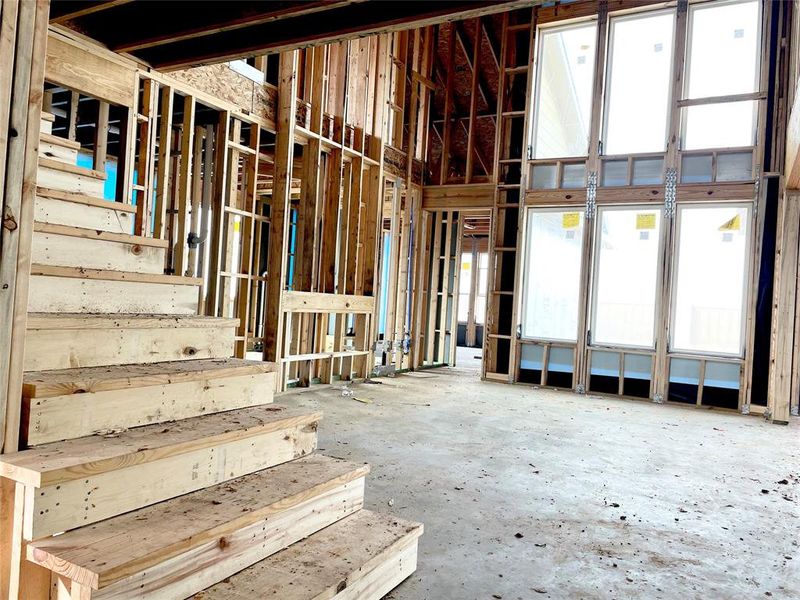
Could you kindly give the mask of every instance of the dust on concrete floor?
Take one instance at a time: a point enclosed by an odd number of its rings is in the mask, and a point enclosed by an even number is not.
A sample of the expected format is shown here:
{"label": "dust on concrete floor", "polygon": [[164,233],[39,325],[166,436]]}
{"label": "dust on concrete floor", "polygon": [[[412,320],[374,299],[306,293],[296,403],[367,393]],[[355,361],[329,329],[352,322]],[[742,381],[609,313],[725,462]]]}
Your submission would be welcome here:
{"label": "dust on concrete floor", "polygon": [[387,597],[396,600],[587,598],[800,598],[800,427],[771,425],[759,418],[642,403],[482,382],[474,369],[445,368],[380,379],[381,384],[353,384],[355,398],[373,401],[370,405],[342,395],[339,384],[290,393],[278,398],[279,402],[324,410],[319,447],[326,454],[373,465],[367,486],[366,507],[425,522],[417,572]]}

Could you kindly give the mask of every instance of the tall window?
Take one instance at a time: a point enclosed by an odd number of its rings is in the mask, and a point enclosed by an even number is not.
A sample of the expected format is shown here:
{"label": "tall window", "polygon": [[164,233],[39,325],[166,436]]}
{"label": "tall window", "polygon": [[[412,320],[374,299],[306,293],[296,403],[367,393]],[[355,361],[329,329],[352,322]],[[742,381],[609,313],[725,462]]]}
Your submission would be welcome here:
{"label": "tall window", "polygon": [[542,30],[538,52],[536,99],[533,136],[534,158],[556,158],[582,156],[588,155],[588,150],[596,43],[596,22]]}
{"label": "tall window", "polygon": [[669,109],[675,13],[670,10],[651,12],[641,15],[615,17],[610,20],[610,47],[603,154],[610,155],[665,151],[667,131],[667,120]]}
{"label": "tall window", "polygon": [[745,312],[745,291],[748,272],[748,256],[750,229],[750,207],[745,205],[711,206],[685,205],[678,208],[678,239],[675,298],[672,319],[672,350],[740,355],[743,347],[743,320]]}
{"label": "tall window", "polygon": [[475,310],[475,322],[479,325],[483,325],[485,320],[486,306],[486,298],[488,286],[488,271],[489,263],[488,252],[480,252],[478,260],[478,279],[474,310]]}
{"label": "tall window", "polygon": [[577,340],[583,229],[583,213],[576,211],[529,209],[528,215],[522,314],[522,337],[530,338],[556,340],[573,342]]}
{"label": "tall window", "polygon": [[[694,4],[689,11],[689,30],[685,97],[692,100],[727,95],[748,94],[759,90],[760,1],[756,0]],[[684,109],[683,122],[683,148],[690,149],[753,145],[757,110],[757,102],[753,100],[691,106]]]}
{"label": "tall window", "polygon": [[472,261],[473,256],[471,252],[463,252],[461,255],[461,271],[459,279],[458,318],[458,323],[465,323],[468,321],[470,306],[470,292],[472,285],[472,270],[473,266]]}
{"label": "tall window", "polygon": [[594,281],[593,312],[591,331],[591,341],[596,344],[654,348],[655,317],[661,214],[661,209],[654,207],[626,208],[605,207],[598,210],[598,227]]}

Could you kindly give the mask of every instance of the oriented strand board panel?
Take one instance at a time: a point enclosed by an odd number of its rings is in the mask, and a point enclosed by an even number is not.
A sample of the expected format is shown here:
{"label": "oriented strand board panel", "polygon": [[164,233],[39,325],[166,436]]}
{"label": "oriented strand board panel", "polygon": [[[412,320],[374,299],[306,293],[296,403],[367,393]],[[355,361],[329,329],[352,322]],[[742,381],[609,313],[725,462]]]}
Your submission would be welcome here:
{"label": "oriented strand board panel", "polygon": [[26,336],[24,371],[39,371],[44,370],[209,358],[227,358],[233,355],[234,335],[238,320],[210,317],[124,316],[124,317],[30,313]]}
{"label": "oriented strand board panel", "polygon": [[422,525],[387,515],[361,510],[279,553],[195,596],[195,600],[241,600],[247,598],[279,598],[283,600],[379,600],[416,570],[418,540],[423,531]]}
{"label": "oriented strand board panel", "polygon": [[120,61],[113,60],[104,53],[96,51],[92,52],[80,44],[51,31],[48,37],[45,71],[45,79],[50,82],[62,85],[114,104],[131,107],[134,103],[136,73],[132,63],[127,66]]}
{"label": "oriented strand board panel", "polygon": [[27,445],[37,445],[63,439],[81,437],[100,432],[183,419],[269,403],[273,400],[275,374],[268,363],[230,359],[171,362],[148,365],[127,365],[26,373],[23,385],[23,414],[25,422],[23,432]]}
{"label": "oriented strand board panel", "polygon": [[[231,574],[259,560],[294,541],[290,536],[295,522],[310,533],[362,506],[363,480],[369,471],[369,467],[319,455],[311,455],[190,494],[101,522],[90,528],[83,528],[31,544],[28,549],[28,558],[81,584],[103,591],[98,597],[122,597],[121,590],[137,590],[123,597],[141,597],[146,593],[164,592],[164,586],[190,574],[198,580],[192,564],[213,565],[213,578]],[[241,552],[231,547],[231,542],[238,543]],[[318,512],[321,517],[312,517],[311,512]],[[163,528],[164,522],[170,522],[170,528]],[[247,537],[245,531],[256,534]]]}

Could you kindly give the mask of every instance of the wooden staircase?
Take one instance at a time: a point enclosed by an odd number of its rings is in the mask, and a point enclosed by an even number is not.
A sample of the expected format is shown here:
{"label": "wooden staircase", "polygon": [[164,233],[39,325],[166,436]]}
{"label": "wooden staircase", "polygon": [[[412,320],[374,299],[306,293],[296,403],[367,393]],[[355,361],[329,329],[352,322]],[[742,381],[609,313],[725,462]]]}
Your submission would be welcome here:
{"label": "wooden staircase", "polygon": [[200,280],[163,274],[167,242],[132,235],[133,209],[101,199],[105,174],[76,166],[78,146],[50,134],[51,118],[43,119],[24,370],[22,437],[26,450],[0,456],[0,474],[15,489],[11,554],[19,559],[9,587],[10,599],[180,599],[185,598],[380,599],[415,570],[421,525],[362,510],[367,466],[315,454],[321,413],[273,404],[274,364],[232,358],[237,320],[198,315]]}

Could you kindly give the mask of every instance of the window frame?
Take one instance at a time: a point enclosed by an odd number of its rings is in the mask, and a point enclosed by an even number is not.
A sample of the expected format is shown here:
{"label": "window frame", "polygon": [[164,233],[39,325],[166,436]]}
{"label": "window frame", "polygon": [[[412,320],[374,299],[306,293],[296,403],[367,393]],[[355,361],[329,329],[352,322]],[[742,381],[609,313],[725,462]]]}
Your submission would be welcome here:
{"label": "window frame", "polygon": [[[755,202],[746,200],[730,201],[721,200],[710,202],[706,201],[680,202],[676,203],[674,242],[671,260],[670,277],[670,289],[668,329],[666,340],[668,355],[678,355],[682,357],[722,358],[744,360],[748,341],[747,323],[750,311],[751,285],[753,276],[754,260],[753,252],[755,215]],[[748,211],[747,222],[747,236],[745,248],[746,268],[743,279],[741,295],[742,303],[740,330],[741,334],[740,345],[738,353],[728,353],[712,351],[702,351],[677,348],[673,342],[675,328],[678,288],[678,272],[680,261],[682,210],[696,208],[716,208],[744,208]]]}
{"label": "window frame", "polygon": [[[700,96],[696,98],[689,97],[689,88],[691,76],[691,65],[693,30],[693,16],[697,11],[725,5],[744,4],[754,0],[705,0],[700,2],[690,2],[687,10],[686,35],[683,66],[684,74],[681,92],[681,99],[693,101],[709,98],[723,97],[728,95]],[[763,44],[763,0],[755,0],[759,8],[758,15],[756,48],[757,52],[756,69],[754,77],[754,91],[735,95],[754,94],[760,93],[760,87],[763,64],[760,50]]]}
{"label": "window frame", "polygon": [[[762,53],[764,36],[763,0],[755,0],[758,7],[758,13],[756,49],[756,67],[754,75],[754,91],[730,95],[726,94],[709,96],[689,97],[689,90],[691,71],[692,44],[694,23],[693,16],[699,10],[726,5],[743,4],[752,0],[705,0],[698,2],[690,2],[687,10],[685,46],[683,60],[683,80],[681,85],[678,117],[679,151],[684,152],[698,152],[722,148],[755,148],[759,146],[758,132],[760,119],[763,108],[759,96],[762,96],[761,83],[764,65]],[[687,149],[686,144],[689,110],[695,106],[728,104],[753,101],[753,121],[749,144],[741,146],[715,146]],[[711,98],[720,100],[716,102],[702,102]]]}
{"label": "window frame", "polygon": [[663,142],[663,148],[655,150],[609,154],[607,150],[608,132],[608,122],[610,111],[611,76],[614,62],[614,43],[615,31],[614,24],[621,21],[632,20],[639,18],[648,18],[660,14],[671,14],[673,22],[668,80],[673,82],[675,75],[674,71],[677,34],[678,30],[677,7],[671,6],[655,9],[646,6],[638,10],[615,13],[609,13],[607,20],[607,30],[603,79],[603,91],[601,101],[600,143],[601,147],[599,153],[600,157],[627,156],[635,156],[647,154],[663,154],[668,150],[671,125],[671,116],[672,108],[675,102],[671,88],[668,94]]}
{"label": "window frame", "polygon": [[586,239],[587,228],[591,227],[590,222],[586,217],[584,206],[538,206],[534,205],[525,207],[522,266],[519,328],[520,334],[520,340],[527,342],[537,342],[566,346],[575,346],[581,344],[581,326],[584,310],[579,296],[576,316],[577,320],[575,339],[568,339],[526,336],[524,324],[526,310],[526,291],[528,287],[528,266],[530,258],[528,251],[531,229],[529,225],[530,216],[533,212],[544,213],[556,213],[579,212],[581,222],[581,259],[577,276],[579,280],[579,295],[583,286],[586,256],[587,237]]}
{"label": "window frame", "polygon": [[[662,294],[660,290],[663,286],[664,261],[665,249],[665,238],[668,229],[663,204],[649,204],[645,202],[641,203],[613,204],[597,206],[593,226],[593,234],[591,276],[588,293],[589,297],[589,307],[587,329],[587,348],[613,350],[630,350],[642,353],[654,353],[660,341],[659,317],[662,307]],[[630,344],[621,344],[595,341],[593,331],[597,322],[597,305],[598,301],[597,286],[599,279],[599,271],[601,254],[602,232],[602,213],[606,211],[612,212],[621,210],[657,212],[661,215],[658,221],[658,253],[656,259],[656,272],[654,314],[652,333],[653,344],[649,346]]]}
{"label": "window frame", "polygon": [[537,27],[536,32],[534,64],[535,70],[533,80],[533,86],[530,90],[530,95],[534,100],[532,110],[529,137],[530,154],[528,160],[557,161],[563,159],[574,159],[587,158],[591,154],[592,144],[592,108],[590,104],[587,138],[586,154],[548,158],[536,158],[536,136],[541,97],[540,92],[543,66],[541,62],[544,34],[577,28],[591,23],[594,27],[594,61],[592,65],[592,101],[596,97],[598,83],[597,70],[597,61],[602,49],[599,47],[600,27],[599,14],[587,18],[565,22],[560,21],[550,24],[541,25]]}

